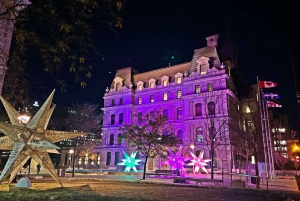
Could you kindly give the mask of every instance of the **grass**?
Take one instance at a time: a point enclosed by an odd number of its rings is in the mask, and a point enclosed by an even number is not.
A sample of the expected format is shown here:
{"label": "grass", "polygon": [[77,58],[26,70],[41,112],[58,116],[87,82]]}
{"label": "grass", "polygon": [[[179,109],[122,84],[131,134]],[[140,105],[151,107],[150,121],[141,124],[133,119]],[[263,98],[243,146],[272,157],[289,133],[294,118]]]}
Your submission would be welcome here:
{"label": "grass", "polygon": [[145,201],[152,200],[210,200],[208,201],[217,200],[233,200],[257,201],[272,200],[276,201],[282,200],[286,200],[288,196],[283,196],[275,193],[267,195],[266,191],[243,190],[237,189],[213,188],[183,187],[177,186],[156,184],[134,183],[103,181],[72,181],[68,182],[63,182],[64,187],[60,187],[57,183],[52,182],[42,183],[33,183],[32,187],[28,189],[23,189],[15,188],[14,185],[0,184],[0,200],[7,201],[13,200],[16,201],[26,201],[39,200],[68,201],[75,200],[82,201],[105,200],[114,201],[145,200]]}

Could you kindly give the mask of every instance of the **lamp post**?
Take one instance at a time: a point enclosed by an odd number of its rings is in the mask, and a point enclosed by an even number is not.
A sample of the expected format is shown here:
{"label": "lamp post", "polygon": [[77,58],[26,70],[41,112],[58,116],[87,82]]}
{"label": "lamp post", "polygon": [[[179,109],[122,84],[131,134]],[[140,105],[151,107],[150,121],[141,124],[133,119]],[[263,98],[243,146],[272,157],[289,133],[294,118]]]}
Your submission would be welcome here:
{"label": "lamp post", "polygon": [[[190,147],[192,150],[193,155],[194,153],[194,148],[195,148],[194,144],[191,144]],[[193,174],[195,174],[194,166],[194,162],[193,165]]]}
{"label": "lamp post", "polygon": [[[70,151],[69,149],[69,154],[71,154],[71,158],[72,168],[72,177],[76,176],[75,175],[75,152],[72,148]],[[73,157],[73,161],[72,159]]]}

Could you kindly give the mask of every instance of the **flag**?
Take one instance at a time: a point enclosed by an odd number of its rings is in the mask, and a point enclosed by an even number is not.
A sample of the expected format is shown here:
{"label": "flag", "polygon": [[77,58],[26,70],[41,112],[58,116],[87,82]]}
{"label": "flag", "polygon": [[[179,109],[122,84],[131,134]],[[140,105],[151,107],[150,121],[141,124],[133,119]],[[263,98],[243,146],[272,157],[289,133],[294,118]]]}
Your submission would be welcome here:
{"label": "flag", "polygon": [[282,105],[277,103],[272,102],[267,100],[267,106],[270,107],[282,107]]}
{"label": "flag", "polygon": [[269,93],[265,93],[264,96],[265,99],[280,99],[280,96],[277,94]]}
{"label": "flag", "polygon": [[259,81],[260,88],[269,88],[276,87],[277,86],[277,82],[267,81]]}

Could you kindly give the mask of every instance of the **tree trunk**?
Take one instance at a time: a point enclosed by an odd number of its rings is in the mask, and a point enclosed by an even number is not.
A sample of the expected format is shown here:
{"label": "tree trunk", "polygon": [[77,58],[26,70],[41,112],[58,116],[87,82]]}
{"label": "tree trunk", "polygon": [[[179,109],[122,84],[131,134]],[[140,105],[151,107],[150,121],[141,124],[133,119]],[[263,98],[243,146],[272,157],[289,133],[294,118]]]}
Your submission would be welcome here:
{"label": "tree trunk", "polygon": [[[258,165],[258,158],[256,150],[254,150],[255,164],[255,172],[256,176],[259,176]],[[256,181],[256,188],[260,189],[259,188],[259,183],[257,179]]]}
{"label": "tree trunk", "polygon": [[214,142],[212,139],[211,146],[211,179],[214,179],[214,169],[213,165],[214,161]]}
{"label": "tree trunk", "polygon": [[145,159],[144,167],[143,174],[143,179],[145,179],[146,167],[147,166],[148,154]]}
{"label": "tree trunk", "polygon": [[72,177],[75,177],[75,161],[78,156],[79,155],[75,156],[75,153],[73,156],[73,160],[72,163],[73,161],[72,166]]}

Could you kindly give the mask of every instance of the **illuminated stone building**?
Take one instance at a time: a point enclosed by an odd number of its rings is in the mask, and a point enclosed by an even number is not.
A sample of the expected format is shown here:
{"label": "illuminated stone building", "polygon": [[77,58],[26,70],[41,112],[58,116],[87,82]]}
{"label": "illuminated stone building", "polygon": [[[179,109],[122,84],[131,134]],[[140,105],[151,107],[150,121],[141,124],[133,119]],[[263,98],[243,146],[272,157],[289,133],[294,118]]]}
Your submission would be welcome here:
{"label": "illuminated stone building", "polygon": [[[205,138],[209,136],[209,127],[207,123],[210,117],[214,121],[222,120],[229,121],[238,119],[238,107],[239,101],[236,96],[236,89],[229,72],[235,72],[234,68],[236,64],[236,48],[226,47],[231,44],[225,41],[223,48],[219,52],[218,47],[218,35],[206,37],[207,43],[206,47],[194,50],[194,54],[191,62],[184,63],[141,73],[130,67],[118,70],[110,87],[107,88],[104,97],[104,106],[102,109],[104,113],[103,126],[103,132],[101,156],[101,168],[111,168],[116,167],[123,155],[122,151],[131,152],[127,146],[126,142],[122,141],[121,134],[118,129],[121,125],[128,124],[139,123],[140,119],[146,114],[154,110],[159,110],[168,117],[178,137],[182,142],[184,149],[183,153],[190,156],[189,151],[193,152],[197,155],[202,150],[204,150],[204,158],[210,158],[209,146],[205,143]],[[220,135],[216,141],[224,141],[224,144],[215,150],[215,160],[214,167],[226,169],[230,168],[229,162],[231,157],[229,137],[230,131],[228,124],[220,126],[217,122],[212,132],[220,131]],[[156,159],[150,159],[146,169],[156,169],[161,163]]]}

